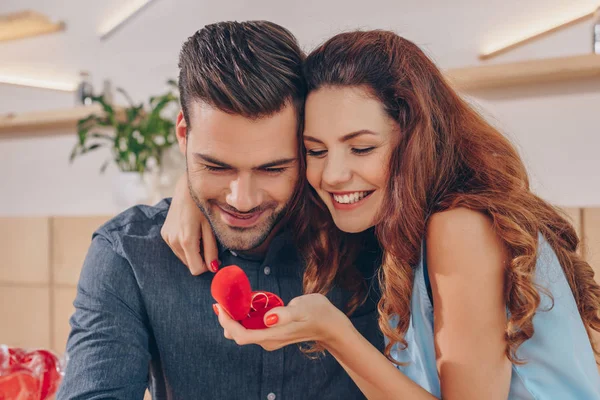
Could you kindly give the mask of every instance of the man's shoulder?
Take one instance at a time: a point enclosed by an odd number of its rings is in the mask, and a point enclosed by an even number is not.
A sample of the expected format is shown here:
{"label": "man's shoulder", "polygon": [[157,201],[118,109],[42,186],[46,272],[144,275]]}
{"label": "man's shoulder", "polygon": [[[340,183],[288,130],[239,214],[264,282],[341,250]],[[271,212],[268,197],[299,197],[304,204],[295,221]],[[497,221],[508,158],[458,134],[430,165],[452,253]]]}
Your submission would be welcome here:
{"label": "man's shoulder", "polygon": [[135,285],[143,288],[146,283],[151,282],[157,277],[168,278],[180,267],[179,261],[161,236],[160,232],[170,205],[170,199],[165,199],[153,206],[137,205],[124,211],[107,222],[95,231],[92,237],[92,242],[79,279],[89,286],[100,285],[114,286],[118,284],[126,286],[130,289]]}
{"label": "man's shoulder", "polygon": [[136,205],[122,212],[105,223],[94,232],[93,237],[99,236],[103,237],[111,243],[116,251],[120,253],[123,249],[123,242],[130,238],[136,238],[139,243],[145,243],[150,244],[154,242],[163,242],[160,233],[170,206],[171,201],[170,197],[162,200],[153,206],[145,205]]}

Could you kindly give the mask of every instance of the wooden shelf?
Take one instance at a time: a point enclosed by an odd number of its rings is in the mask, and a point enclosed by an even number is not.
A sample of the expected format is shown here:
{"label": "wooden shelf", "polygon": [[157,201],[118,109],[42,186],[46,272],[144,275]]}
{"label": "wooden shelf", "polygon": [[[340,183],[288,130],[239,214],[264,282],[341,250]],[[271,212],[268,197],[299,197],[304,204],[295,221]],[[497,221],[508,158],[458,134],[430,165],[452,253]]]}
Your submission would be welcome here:
{"label": "wooden shelf", "polygon": [[[569,57],[536,60],[504,64],[496,64],[446,70],[446,75],[459,91],[465,91],[516,86],[523,85],[568,81],[580,79],[600,78],[600,55],[589,54]],[[75,131],[77,121],[93,113],[101,113],[101,107],[97,104],[90,106],[84,106],[61,110],[16,114],[0,115],[0,134],[31,132],[43,134],[51,130],[61,129]]]}
{"label": "wooden shelf", "polygon": [[24,132],[37,133],[44,131],[63,129],[69,131],[64,133],[74,133],[78,120],[86,117],[93,113],[100,114],[102,111],[100,104],[94,104],[89,106],[80,106],[68,109],[38,112],[34,112],[15,114],[10,114],[0,115],[0,134],[20,133]]}
{"label": "wooden shelf", "polygon": [[62,31],[66,28],[63,22],[54,23],[47,17],[40,13],[32,11],[24,11],[6,15],[0,15],[0,41],[6,41],[32,37]]}
{"label": "wooden shelf", "polygon": [[464,91],[515,86],[523,85],[560,82],[581,79],[600,78],[600,55],[589,54],[567,57],[543,59],[512,63],[484,65],[446,70],[446,76],[458,90]]}

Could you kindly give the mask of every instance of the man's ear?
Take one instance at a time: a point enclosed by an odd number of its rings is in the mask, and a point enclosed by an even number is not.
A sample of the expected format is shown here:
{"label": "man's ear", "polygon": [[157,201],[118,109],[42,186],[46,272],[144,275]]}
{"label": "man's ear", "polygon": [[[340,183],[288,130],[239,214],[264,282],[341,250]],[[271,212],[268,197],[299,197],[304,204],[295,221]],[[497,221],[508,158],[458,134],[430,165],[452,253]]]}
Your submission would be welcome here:
{"label": "man's ear", "polygon": [[176,135],[179,146],[180,151],[185,157],[186,153],[187,137],[188,127],[183,114],[183,110],[180,110],[177,116],[176,127]]}

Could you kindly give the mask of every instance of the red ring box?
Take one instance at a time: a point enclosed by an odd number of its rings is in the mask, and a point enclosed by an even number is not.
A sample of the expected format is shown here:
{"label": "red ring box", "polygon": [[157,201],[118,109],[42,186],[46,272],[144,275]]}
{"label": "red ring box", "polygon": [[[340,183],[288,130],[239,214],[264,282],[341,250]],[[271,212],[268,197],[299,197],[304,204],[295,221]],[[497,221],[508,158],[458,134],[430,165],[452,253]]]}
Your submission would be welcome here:
{"label": "red ring box", "polygon": [[264,315],[273,308],[283,306],[284,304],[280,297],[270,292],[262,291],[252,291],[248,277],[242,269],[234,264],[220,269],[215,275],[211,284],[211,295],[217,302],[234,320],[239,321],[246,329],[264,329],[268,327],[264,324]]}

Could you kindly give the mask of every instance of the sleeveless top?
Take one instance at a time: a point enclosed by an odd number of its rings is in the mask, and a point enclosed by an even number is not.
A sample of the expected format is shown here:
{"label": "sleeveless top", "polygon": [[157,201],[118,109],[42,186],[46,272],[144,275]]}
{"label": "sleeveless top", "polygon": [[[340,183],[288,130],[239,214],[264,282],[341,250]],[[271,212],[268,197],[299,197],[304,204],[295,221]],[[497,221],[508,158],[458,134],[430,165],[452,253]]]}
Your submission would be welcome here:
{"label": "sleeveless top", "polygon": [[[535,283],[544,288],[553,296],[554,302],[544,293],[540,292],[541,302],[533,321],[535,331],[534,335],[517,349],[517,357],[527,362],[522,365],[512,365],[509,399],[561,399],[591,400],[600,399],[600,377],[590,342],[571,290],[555,252],[544,237],[540,235],[537,261],[535,271]],[[398,367],[405,375],[435,396],[441,398],[440,382],[436,366],[436,357],[434,343],[434,329],[433,308],[427,271],[426,252],[423,245],[421,259],[415,270],[411,306],[411,320],[405,337],[409,347],[403,351],[397,343],[391,350],[391,355],[395,360],[409,364]],[[397,326],[397,316],[390,321],[391,326]]]}

